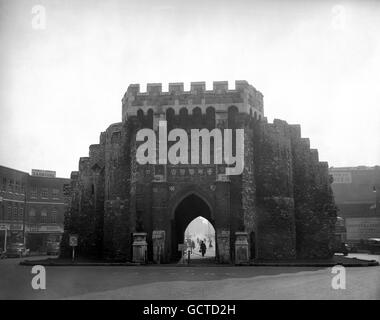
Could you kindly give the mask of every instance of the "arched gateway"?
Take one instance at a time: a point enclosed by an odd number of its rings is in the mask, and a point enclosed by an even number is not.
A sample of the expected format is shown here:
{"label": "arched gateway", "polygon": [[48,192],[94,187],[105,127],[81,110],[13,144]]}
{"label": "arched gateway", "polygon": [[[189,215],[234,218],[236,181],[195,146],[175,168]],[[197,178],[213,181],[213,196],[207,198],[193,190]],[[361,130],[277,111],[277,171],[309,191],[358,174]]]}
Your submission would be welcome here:
{"label": "arched gateway", "polygon": [[[152,219],[151,230],[145,230],[149,233],[160,235],[160,239],[154,238],[152,242],[153,254],[151,259],[155,262],[178,262],[181,256],[181,251],[178,250],[178,245],[184,243],[184,234],[187,227],[194,219],[200,216],[208,220],[212,225],[215,232],[215,249],[216,261],[227,263],[231,261],[230,224],[230,215],[229,186],[226,182],[215,183],[215,176],[207,177],[207,172],[204,178],[203,186],[199,178],[194,176],[191,182],[185,183],[183,180],[191,169],[187,169],[182,177],[182,182],[177,182],[177,175],[175,175],[176,179],[171,179],[171,183],[157,183],[153,189],[152,198],[151,200],[153,204],[151,213]],[[157,247],[160,246],[161,256],[157,256]],[[160,208],[154,204],[161,204]]]}
{"label": "arched gateway", "polygon": [[171,234],[172,251],[171,258],[172,260],[176,261],[180,258],[181,252],[177,250],[178,248],[178,244],[183,243],[185,230],[190,223],[195,219],[200,216],[206,218],[210,223],[214,225],[212,210],[209,204],[201,197],[195,193],[190,193],[181,200],[175,208],[173,218],[171,224],[172,229]]}
{"label": "arched gateway", "polygon": [[[302,138],[300,127],[277,119],[269,124],[264,116],[263,95],[246,81],[236,81],[233,89],[228,87],[228,82],[213,82],[213,90],[206,90],[205,82],[192,82],[189,91],[185,91],[183,83],[170,83],[168,92],[162,92],[162,84],[147,84],[147,92],[140,92],[139,85],[130,85],[122,100],[122,121],[111,125],[101,134],[99,143],[89,146],[89,156],[80,158],[78,172],[72,172],[71,203],[66,220],[63,252],[69,255],[71,251],[68,240],[71,232],[79,235],[77,252],[82,256],[97,256],[102,258],[128,261],[135,260],[138,252],[141,262],[171,262],[178,257],[178,243],[182,242],[183,234],[188,223],[197,216],[202,216],[209,220],[215,229],[217,250],[216,255],[218,262],[247,262],[251,258],[276,260],[300,258],[326,258],[332,255],[330,241],[333,237],[336,213],[330,185],[327,162],[319,162],[317,150],[311,149],[309,139]],[[164,161],[171,152],[174,159],[177,142],[165,135],[165,122],[169,130],[181,129],[181,161]],[[138,151],[145,142],[137,138],[142,129],[153,137],[146,156],[155,160],[145,162],[137,161]],[[215,129],[215,137],[204,135],[192,149],[191,133],[203,128],[210,132]],[[218,133],[225,135],[231,130],[232,136],[232,150],[222,145]],[[238,149],[244,152],[232,165],[230,161]],[[229,169],[238,164],[241,169],[231,175]],[[162,145],[154,143],[161,133],[164,137]],[[199,157],[191,158],[194,150],[202,153]],[[203,161],[203,155],[210,154],[210,161]],[[235,141],[234,136],[243,136],[244,140]],[[214,160],[220,159],[223,148],[223,163]],[[140,153],[145,160],[145,152]]]}

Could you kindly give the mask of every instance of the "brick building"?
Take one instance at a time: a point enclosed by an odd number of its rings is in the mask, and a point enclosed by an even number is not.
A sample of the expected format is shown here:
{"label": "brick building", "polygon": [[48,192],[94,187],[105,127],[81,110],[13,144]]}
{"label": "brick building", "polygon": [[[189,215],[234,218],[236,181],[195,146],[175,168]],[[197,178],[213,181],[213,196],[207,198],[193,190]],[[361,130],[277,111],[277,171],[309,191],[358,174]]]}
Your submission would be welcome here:
{"label": "brick building", "polygon": [[[27,248],[33,251],[45,252],[48,239],[57,240],[62,236],[63,231],[64,213],[67,207],[68,201],[68,197],[64,195],[65,187],[70,187],[70,180],[62,178],[55,178],[55,172],[43,170],[33,170],[31,175],[25,172],[1,166],[0,167],[0,181],[2,182],[0,193],[0,224],[1,228],[0,235],[0,247],[4,249],[5,241],[5,236],[7,236],[7,243],[18,242],[25,242]],[[68,189],[65,193],[69,194]]]}
{"label": "brick building", "polygon": [[[67,237],[69,233],[79,234],[78,254],[114,259],[132,259],[132,246],[133,233],[147,232],[148,249],[147,254],[148,260],[168,262],[178,260],[178,244],[182,243],[186,227],[194,218],[201,216],[210,221],[216,231],[216,255],[219,262],[229,262],[235,259],[234,246],[237,232],[246,232],[248,236],[250,258],[263,259],[330,258],[336,218],[336,210],[332,196],[327,162],[319,162],[317,149],[310,149],[309,139],[301,138],[300,125],[290,125],[279,119],[269,124],[264,116],[263,95],[246,81],[236,81],[235,90],[228,89],[228,82],[213,82],[213,90],[206,90],[204,82],[191,83],[191,91],[184,91],[183,83],[170,83],[168,92],[162,92],[162,84],[148,84],[146,92],[140,92],[139,85],[130,85],[122,100],[122,122],[113,124],[100,134],[100,143],[89,146],[89,156],[80,158],[78,171],[72,173],[72,200],[70,212],[66,220],[66,230],[63,245],[67,247]],[[136,150],[141,143],[136,141],[136,133],[144,127],[159,131],[159,120],[166,120],[168,129],[183,128],[187,133],[196,128],[244,129],[244,169],[241,175],[225,175],[226,164],[150,164],[140,165],[136,160]],[[157,257],[157,237],[164,244]]]}
{"label": "brick building", "polygon": [[357,167],[344,167],[330,168],[330,173],[333,177],[332,187],[336,203],[339,209],[339,216],[344,218],[347,232],[347,242],[356,243],[369,238],[380,238],[380,198],[379,194],[380,190],[380,166],[371,167],[359,166]]}

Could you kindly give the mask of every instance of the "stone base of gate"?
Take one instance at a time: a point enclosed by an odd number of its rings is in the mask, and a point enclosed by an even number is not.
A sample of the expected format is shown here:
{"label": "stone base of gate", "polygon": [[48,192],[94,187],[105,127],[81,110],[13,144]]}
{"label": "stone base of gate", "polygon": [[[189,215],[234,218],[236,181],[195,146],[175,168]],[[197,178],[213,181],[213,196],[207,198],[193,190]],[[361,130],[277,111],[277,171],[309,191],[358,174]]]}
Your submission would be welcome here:
{"label": "stone base of gate", "polygon": [[231,262],[230,253],[230,231],[228,230],[217,230],[216,233],[217,248],[217,252],[218,262],[221,263],[229,263]]}
{"label": "stone base of gate", "polygon": [[147,240],[146,242],[147,237],[147,233],[139,232],[141,233],[133,233],[133,262],[138,263],[146,263],[147,261]]}
{"label": "stone base of gate", "polygon": [[249,263],[249,250],[248,237],[248,233],[246,232],[235,232],[235,264],[245,264]]}
{"label": "stone base of gate", "polygon": [[153,250],[153,262],[158,264],[166,262],[165,261],[165,231],[163,230],[154,230],[152,234]]}

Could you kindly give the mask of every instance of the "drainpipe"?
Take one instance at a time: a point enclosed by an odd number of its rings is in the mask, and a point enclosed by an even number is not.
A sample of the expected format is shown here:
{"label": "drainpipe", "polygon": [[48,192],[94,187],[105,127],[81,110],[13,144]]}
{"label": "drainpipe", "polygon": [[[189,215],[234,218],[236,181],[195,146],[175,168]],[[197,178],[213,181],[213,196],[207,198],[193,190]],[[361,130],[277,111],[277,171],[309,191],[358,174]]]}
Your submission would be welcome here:
{"label": "drainpipe", "polygon": [[27,202],[26,203],[27,195],[27,183],[24,182],[24,202],[23,219],[23,242],[26,250],[26,239],[25,230],[26,220]]}

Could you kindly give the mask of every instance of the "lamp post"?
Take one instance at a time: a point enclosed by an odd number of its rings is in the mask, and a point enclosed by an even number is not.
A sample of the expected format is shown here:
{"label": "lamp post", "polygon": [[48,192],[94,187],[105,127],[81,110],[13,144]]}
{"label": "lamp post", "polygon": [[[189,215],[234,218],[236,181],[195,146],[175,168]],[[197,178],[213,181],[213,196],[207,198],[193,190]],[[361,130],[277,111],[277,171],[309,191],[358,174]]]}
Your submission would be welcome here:
{"label": "lamp post", "polygon": [[26,221],[27,203],[27,188],[25,182],[24,185],[24,201],[23,218],[23,242],[26,249],[26,235],[25,231],[26,225]]}
{"label": "lamp post", "polygon": [[377,193],[376,186],[373,186],[373,191],[375,194],[375,216],[377,212]]}

